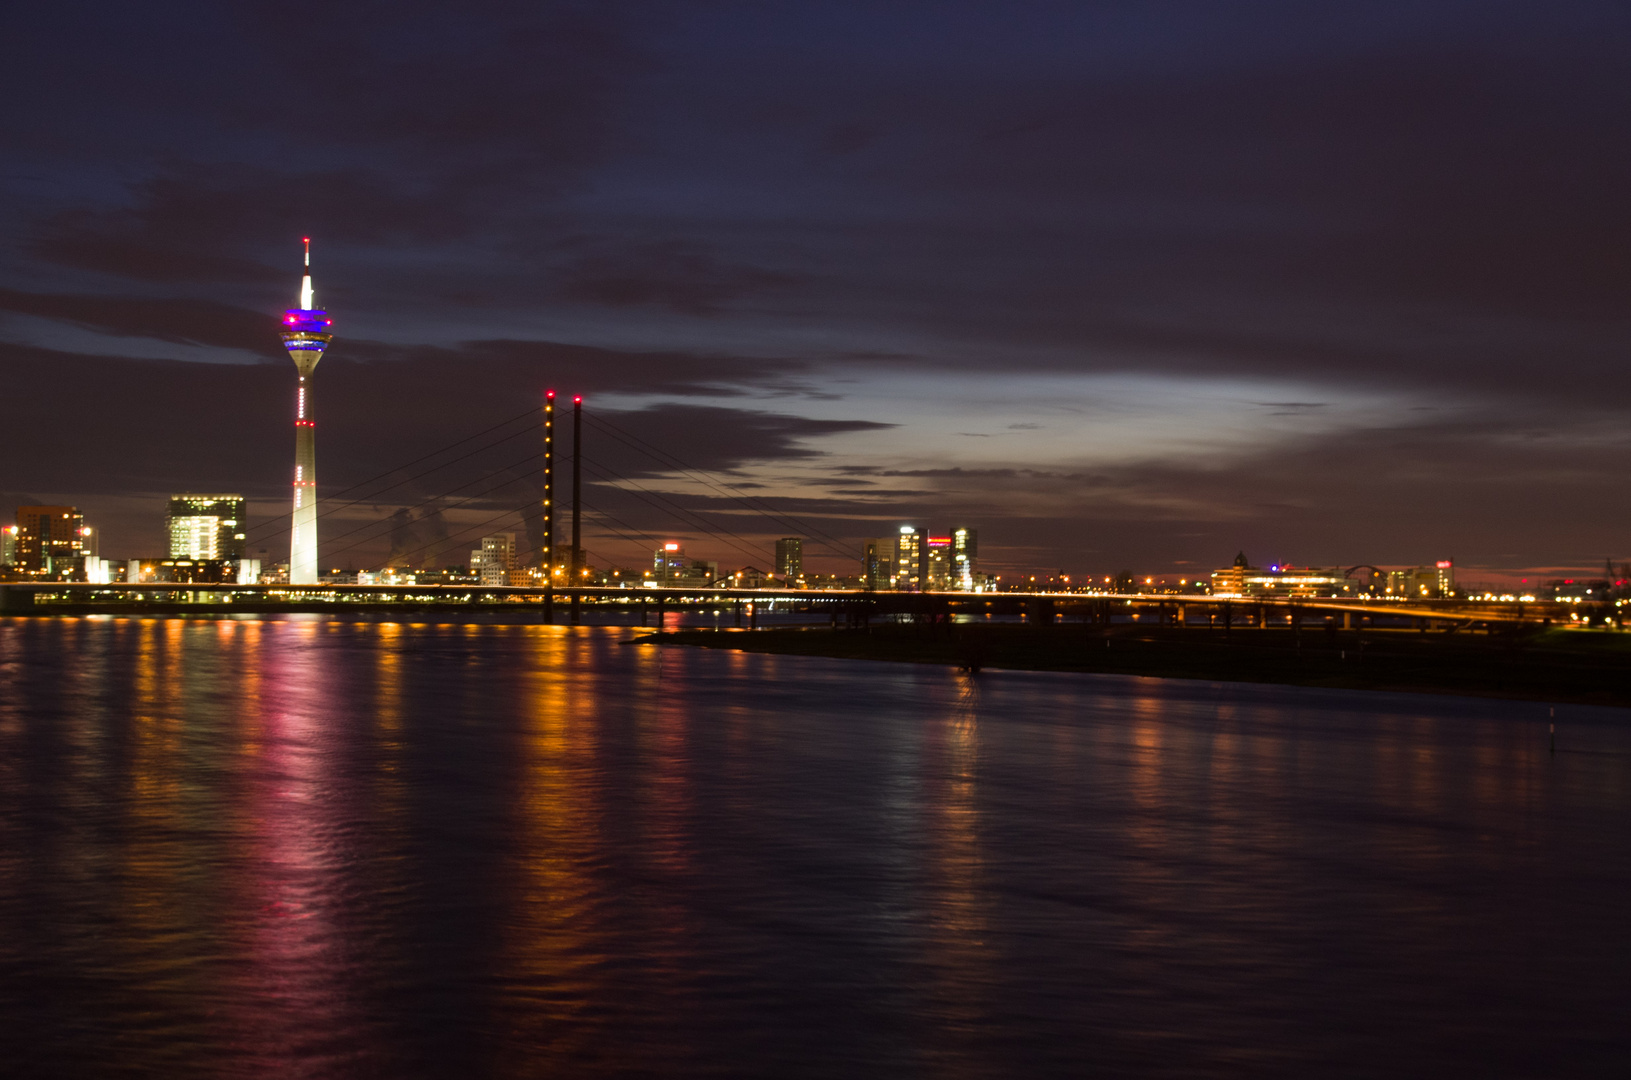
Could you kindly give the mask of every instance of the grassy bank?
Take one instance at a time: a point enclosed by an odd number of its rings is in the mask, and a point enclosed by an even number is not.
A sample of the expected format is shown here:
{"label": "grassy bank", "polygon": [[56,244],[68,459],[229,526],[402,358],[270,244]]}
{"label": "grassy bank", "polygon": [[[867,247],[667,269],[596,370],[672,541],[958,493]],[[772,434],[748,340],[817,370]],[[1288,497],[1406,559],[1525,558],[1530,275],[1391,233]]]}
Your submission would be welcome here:
{"label": "grassy bank", "polygon": [[1235,628],[1228,636],[1217,630],[1141,627],[1087,628],[1080,626],[1034,627],[979,624],[876,625],[867,630],[834,631],[827,628],[781,628],[744,632],[681,630],[648,637],[665,643],[760,652],[974,667],[1118,674],[1217,681],[1256,682],[1352,689],[1413,691],[1631,707],[1631,634],[1567,630],[1527,630],[1499,636],[1367,630],[1363,633]]}

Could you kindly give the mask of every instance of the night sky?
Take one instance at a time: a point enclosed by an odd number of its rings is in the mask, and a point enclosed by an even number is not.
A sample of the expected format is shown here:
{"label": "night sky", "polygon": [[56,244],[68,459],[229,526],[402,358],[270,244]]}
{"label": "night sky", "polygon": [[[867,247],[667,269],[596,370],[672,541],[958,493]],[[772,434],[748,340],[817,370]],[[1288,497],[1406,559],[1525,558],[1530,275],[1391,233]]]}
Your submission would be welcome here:
{"label": "night sky", "polygon": [[[243,491],[275,559],[285,557],[294,372],[275,334],[299,287],[301,236],[313,237],[317,299],[334,314],[337,340],[316,375],[319,477],[325,496],[525,412],[548,386],[585,394],[598,416],[844,543],[810,546],[813,569],[851,572],[852,541],[909,523],[976,526],[989,569],[1197,574],[1246,552],[1257,563],[1409,565],[1454,556],[1466,582],[1631,559],[1631,390],[1631,5],[1537,3],[976,3],[414,4],[36,4],[8,11],[3,86],[0,516],[21,502],[73,502],[102,530],[105,557],[161,554],[163,501],[172,490]],[[738,567],[753,558],[604,481],[623,477],[702,514],[755,550],[791,530],[593,430],[584,455],[600,473],[588,542],[597,563],[645,564],[652,538],[685,538],[690,552]],[[534,432],[324,519],[331,537],[499,469],[507,484],[442,512],[451,538],[537,496]],[[384,526],[358,534],[323,564],[367,566],[390,545]]]}

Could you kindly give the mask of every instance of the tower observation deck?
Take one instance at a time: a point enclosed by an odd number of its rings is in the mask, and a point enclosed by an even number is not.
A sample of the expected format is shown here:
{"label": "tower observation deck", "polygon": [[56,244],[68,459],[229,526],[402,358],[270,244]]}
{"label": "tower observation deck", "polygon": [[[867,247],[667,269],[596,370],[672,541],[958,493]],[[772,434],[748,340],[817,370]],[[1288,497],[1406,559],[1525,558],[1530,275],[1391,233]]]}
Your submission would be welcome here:
{"label": "tower observation deck", "polygon": [[332,339],[328,328],[333,324],[326,312],[315,306],[310,266],[310,239],[305,237],[305,268],[298,307],[285,312],[281,337],[298,373],[295,427],[296,436],[289,580],[291,584],[316,584],[318,580],[318,554],[315,459],[315,424],[313,418],[312,381],[314,370]]}

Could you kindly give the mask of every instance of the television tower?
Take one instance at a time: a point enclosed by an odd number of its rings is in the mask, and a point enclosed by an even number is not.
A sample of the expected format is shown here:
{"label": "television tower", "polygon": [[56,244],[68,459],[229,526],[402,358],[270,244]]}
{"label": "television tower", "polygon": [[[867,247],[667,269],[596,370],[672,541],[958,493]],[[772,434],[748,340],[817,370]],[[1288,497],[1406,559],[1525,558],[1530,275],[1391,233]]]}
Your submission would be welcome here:
{"label": "television tower", "polygon": [[314,370],[332,339],[328,329],[332,324],[325,311],[315,307],[310,269],[310,240],[307,236],[305,243],[305,267],[298,308],[286,310],[281,337],[298,373],[296,421],[296,453],[293,486],[293,509],[289,571],[290,585],[313,585],[318,583],[318,559],[315,460],[315,426],[312,417],[311,382]]}

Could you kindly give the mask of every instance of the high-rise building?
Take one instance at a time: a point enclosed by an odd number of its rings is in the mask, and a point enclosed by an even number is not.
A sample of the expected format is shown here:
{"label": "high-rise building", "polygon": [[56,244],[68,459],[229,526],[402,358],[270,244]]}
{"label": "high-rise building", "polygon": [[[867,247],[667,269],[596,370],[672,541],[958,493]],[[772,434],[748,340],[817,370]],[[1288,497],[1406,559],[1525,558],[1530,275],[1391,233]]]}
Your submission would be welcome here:
{"label": "high-rise building", "polygon": [[310,239],[305,237],[305,273],[303,277],[299,308],[286,310],[281,337],[297,369],[296,456],[293,483],[293,503],[289,583],[299,585],[318,584],[318,560],[315,455],[315,431],[311,385],[314,371],[332,338],[328,328],[333,324],[325,311],[316,308],[310,271]]}
{"label": "high-rise building", "polygon": [[52,578],[73,576],[83,569],[86,533],[82,515],[74,506],[21,506],[16,509],[14,564],[19,570],[37,576]]}
{"label": "high-rise building", "polygon": [[668,542],[654,552],[653,561],[653,577],[659,585],[676,584],[684,578],[687,564],[682,545],[677,542]]}
{"label": "high-rise building", "polygon": [[871,590],[882,590],[891,588],[893,575],[896,541],[892,536],[885,538],[868,538],[863,541],[863,558],[862,577],[864,588]]}
{"label": "high-rise building", "polygon": [[775,574],[783,578],[791,585],[803,576],[802,553],[802,537],[786,537],[777,540],[775,550]]}
{"label": "high-rise building", "polygon": [[952,581],[953,562],[952,557],[952,538],[949,534],[938,536],[931,534],[924,538],[924,589],[935,591],[946,591],[953,588]]}
{"label": "high-rise building", "polygon": [[922,534],[913,526],[902,525],[895,541],[894,573],[892,581],[893,588],[905,591],[918,591],[924,587],[924,569],[923,562],[925,551]]}
{"label": "high-rise building", "polygon": [[952,532],[952,589],[964,591],[975,591],[977,583],[977,559],[978,553],[977,530],[968,528],[954,528]]}
{"label": "high-rise building", "polygon": [[481,537],[480,548],[471,552],[471,570],[482,585],[501,586],[509,584],[510,573],[515,567],[515,534],[507,532]]}
{"label": "high-rise building", "polygon": [[9,567],[15,564],[16,558],[16,549],[17,529],[15,525],[0,527],[0,567]]}
{"label": "high-rise building", "polygon": [[168,559],[241,560],[245,553],[245,534],[246,502],[240,494],[203,494],[185,493],[171,496],[167,513]]}

